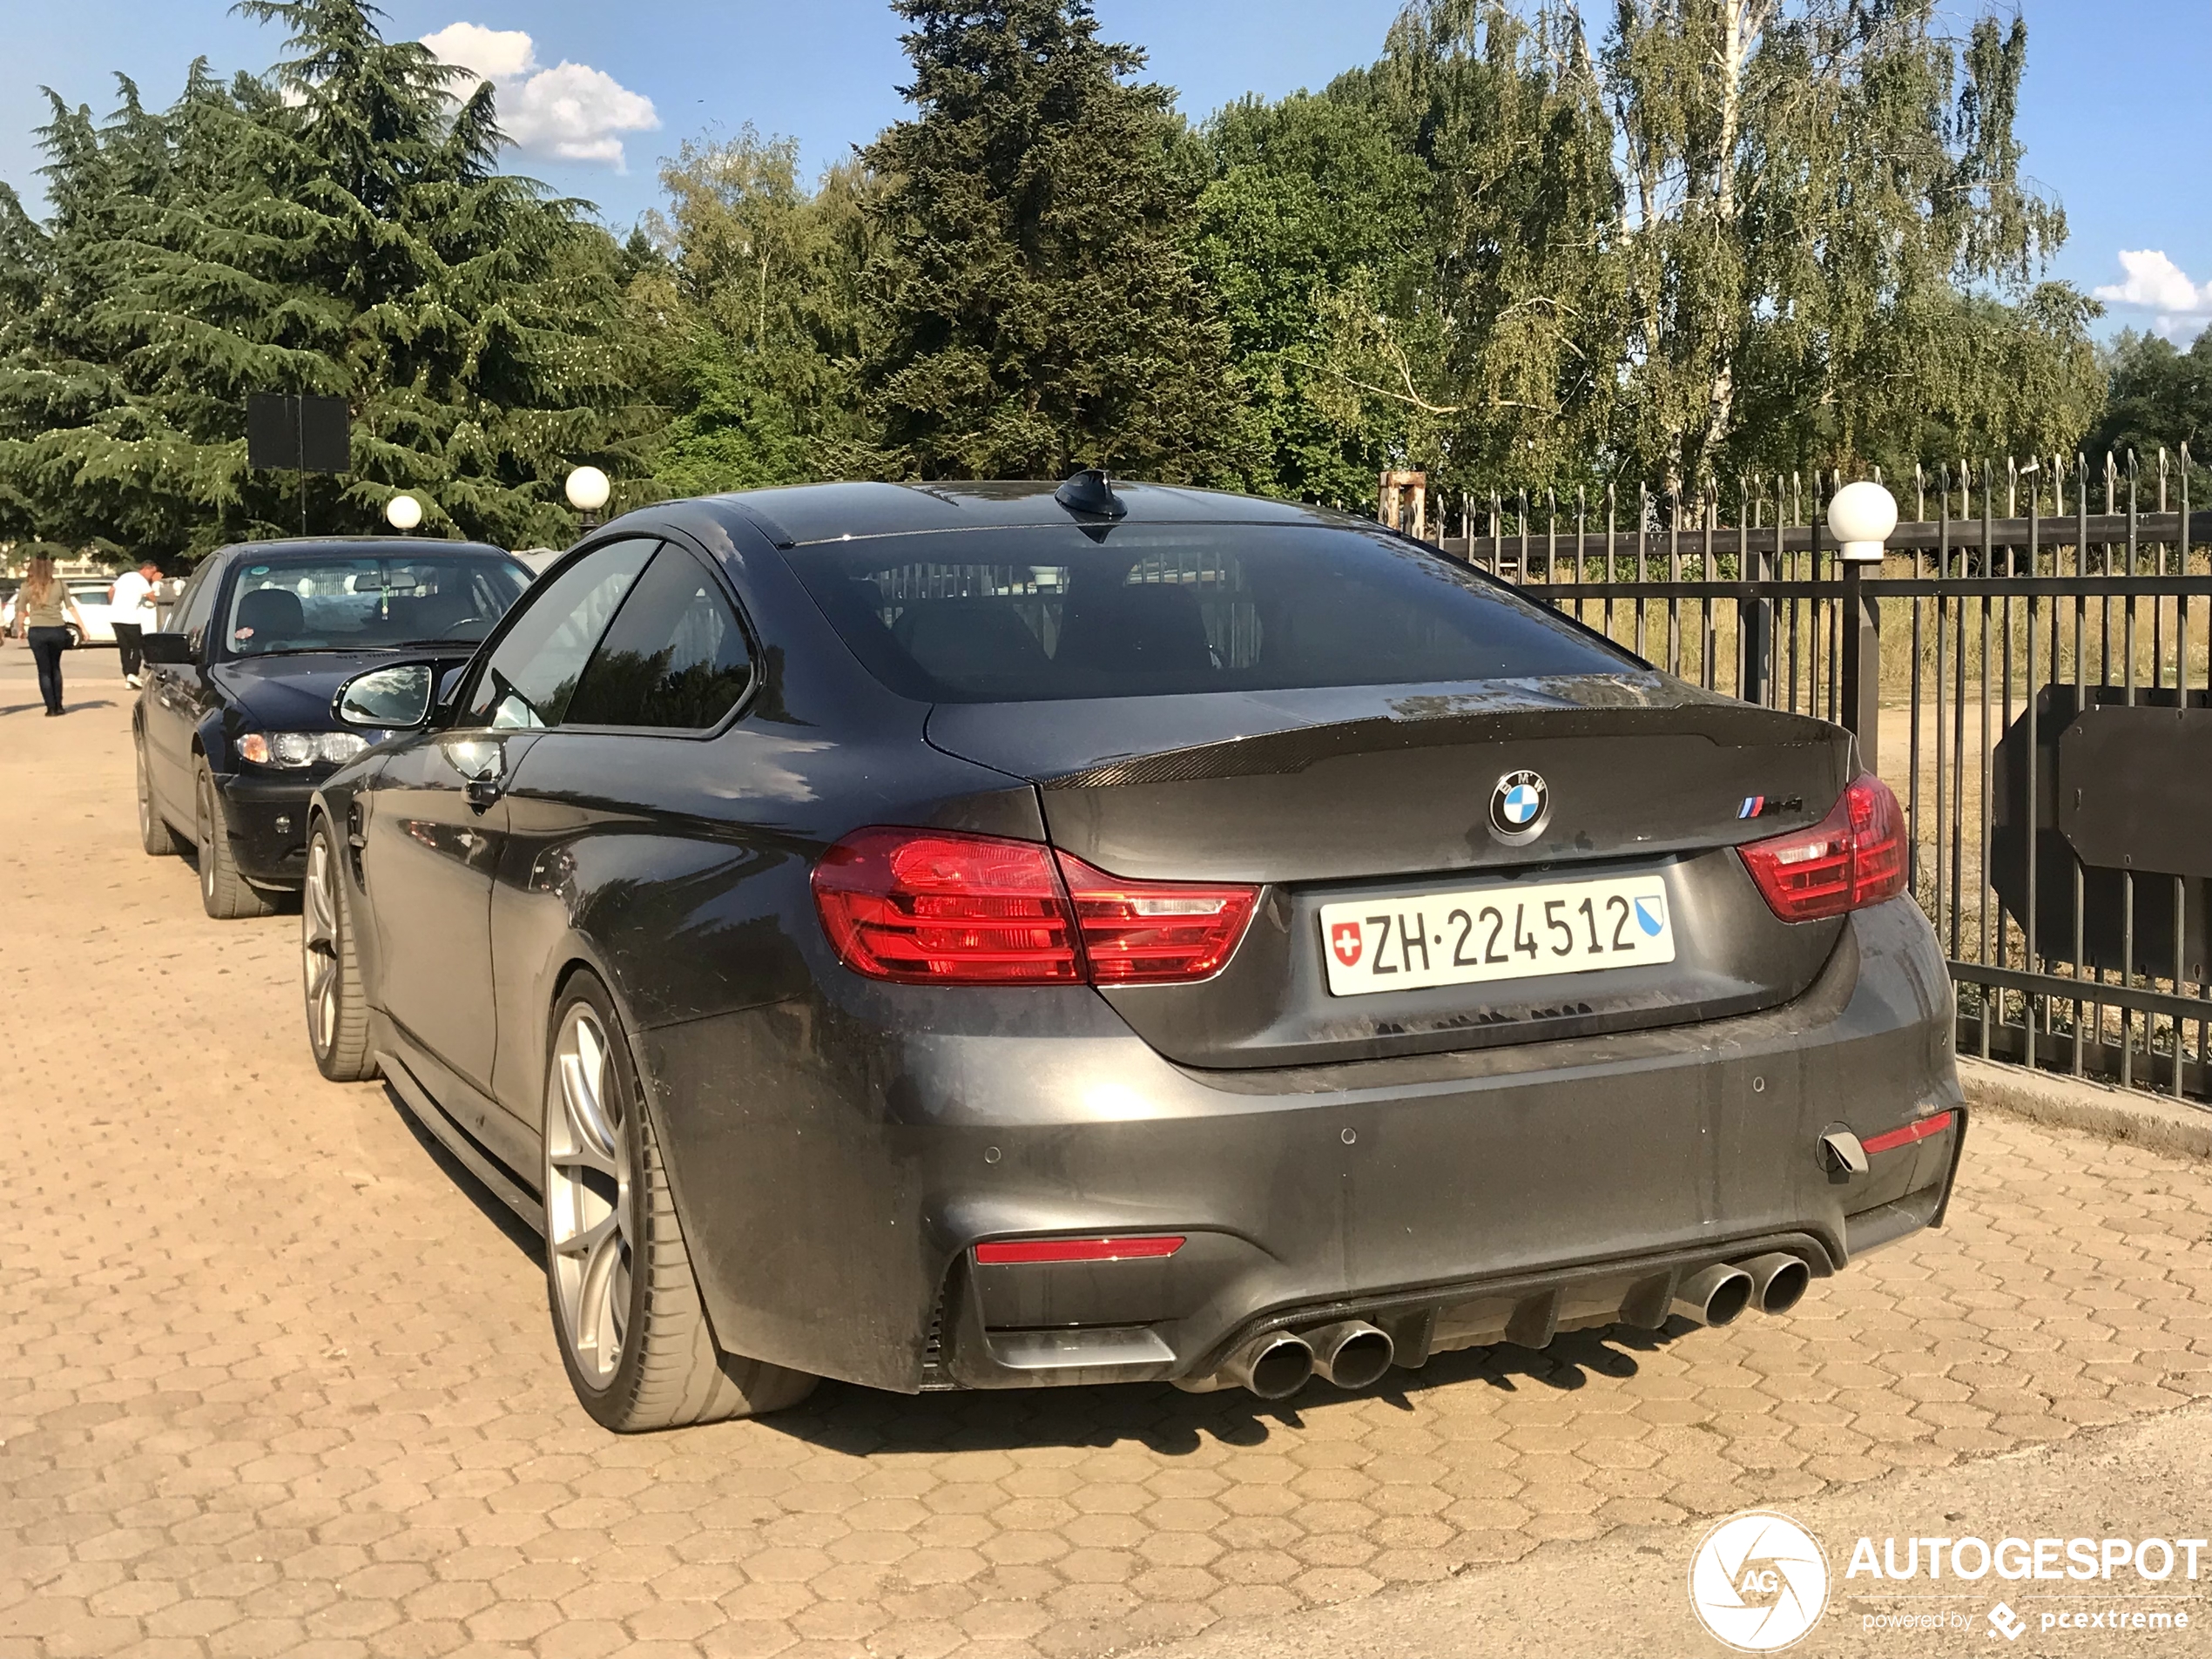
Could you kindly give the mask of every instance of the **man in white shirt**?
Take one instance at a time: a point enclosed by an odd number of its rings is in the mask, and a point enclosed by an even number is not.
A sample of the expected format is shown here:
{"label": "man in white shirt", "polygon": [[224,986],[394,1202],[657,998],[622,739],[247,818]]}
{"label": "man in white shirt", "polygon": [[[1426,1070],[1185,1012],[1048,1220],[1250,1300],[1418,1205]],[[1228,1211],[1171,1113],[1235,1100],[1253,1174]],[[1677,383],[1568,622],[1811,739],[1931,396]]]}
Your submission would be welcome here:
{"label": "man in white shirt", "polygon": [[158,564],[148,558],[136,570],[119,576],[108,590],[111,617],[125,684],[133,688],[140,685],[142,635],[157,625],[153,591],[162,575]]}

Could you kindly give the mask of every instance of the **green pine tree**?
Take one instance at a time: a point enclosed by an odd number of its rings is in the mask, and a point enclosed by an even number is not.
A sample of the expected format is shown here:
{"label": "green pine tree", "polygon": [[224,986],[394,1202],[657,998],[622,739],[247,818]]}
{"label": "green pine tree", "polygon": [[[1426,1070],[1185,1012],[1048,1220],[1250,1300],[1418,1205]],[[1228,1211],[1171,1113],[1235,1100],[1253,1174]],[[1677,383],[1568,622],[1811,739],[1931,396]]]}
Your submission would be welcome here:
{"label": "green pine tree", "polygon": [[919,113],[883,132],[866,155],[882,187],[870,209],[882,241],[866,274],[870,317],[864,382],[892,459],[927,478],[1055,476],[1088,463],[1168,480],[1207,479],[1225,469],[1233,407],[1225,340],[1184,239],[1199,170],[1165,87],[1129,81],[1144,63],[1136,49],[1100,42],[1089,0],[895,0],[914,75],[905,93]]}
{"label": "green pine tree", "polygon": [[[368,530],[399,489],[422,497],[428,526],[515,544],[567,539],[560,484],[576,460],[623,465],[631,417],[621,358],[620,253],[571,203],[494,169],[502,140],[489,84],[467,90],[419,44],[386,41],[366,0],[242,0],[239,11],[288,28],[290,56],[268,76],[219,84],[197,64],[177,105],[155,115],[125,82],[123,109],[104,125],[58,104],[44,133],[53,213],[37,234],[39,301],[25,314],[11,302],[0,354],[0,499],[27,501],[41,534],[151,551],[196,551],[233,538],[298,531]],[[352,472],[307,482],[246,466],[244,402],[253,391],[308,392],[347,398],[353,417]]]}

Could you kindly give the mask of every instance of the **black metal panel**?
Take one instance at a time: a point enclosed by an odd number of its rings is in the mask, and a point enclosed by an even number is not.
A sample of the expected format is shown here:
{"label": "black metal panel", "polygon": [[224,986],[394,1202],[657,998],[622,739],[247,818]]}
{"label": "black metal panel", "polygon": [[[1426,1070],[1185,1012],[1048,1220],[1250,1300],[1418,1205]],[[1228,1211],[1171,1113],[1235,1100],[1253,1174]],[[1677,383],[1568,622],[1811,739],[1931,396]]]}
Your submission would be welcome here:
{"label": "black metal panel", "polygon": [[258,469],[300,469],[327,473],[343,473],[350,470],[350,415],[347,400],[339,397],[255,393],[247,397],[248,466]]}
{"label": "black metal panel", "polygon": [[[2024,931],[2028,926],[2028,852],[2034,849],[2034,953],[2040,962],[2168,977],[2174,973],[2178,886],[2183,965],[2191,979],[2201,978],[2212,932],[2212,860],[2203,796],[2211,795],[2212,694],[2192,690],[2184,710],[2174,688],[2135,688],[2132,708],[2123,685],[2085,687],[2055,685],[2039,692],[2034,711],[2035,801],[2027,801],[2030,719],[2024,709],[1995,747],[1991,784],[1990,880],[2006,912]],[[2127,889],[2132,885],[2134,961],[2128,971]],[[2176,747],[2184,731],[2202,751]],[[2076,871],[2080,883],[2079,939],[2075,921]]]}
{"label": "black metal panel", "polygon": [[300,466],[300,441],[294,399],[281,395],[257,393],[249,395],[246,401],[248,460],[251,468],[294,469]]}
{"label": "black metal panel", "polygon": [[2066,729],[2058,745],[2059,782],[2058,825],[2085,865],[2199,877],[2212,875],[2212,706],[2178,707],[2168,698],[2163,705],[2104,705],[2085,708]]}

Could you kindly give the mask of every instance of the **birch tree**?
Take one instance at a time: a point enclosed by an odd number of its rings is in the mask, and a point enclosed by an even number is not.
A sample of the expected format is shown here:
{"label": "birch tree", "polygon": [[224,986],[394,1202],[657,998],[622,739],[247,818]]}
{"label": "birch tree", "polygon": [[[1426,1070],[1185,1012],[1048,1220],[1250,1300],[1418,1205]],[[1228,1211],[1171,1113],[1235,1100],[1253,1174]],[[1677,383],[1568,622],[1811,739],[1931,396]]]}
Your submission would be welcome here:
{"label": "birch tree", "polygon": [[2095,375],[2084,327],[2094,307],[2066,287],[2036,280],[2066,233],[2062,212],[2025,184],[2014,125],[2027,40],[2025,23],[1979,17],[1962,42],[1942,34],[1933,0],[1616,0],[1602,63],[1629,194],[1622,251],[1629,319],[1618,441],[1626,455],[1678,489],[1747,466],[1821,463],[1912,450],[1937,433],[2040,440],[2079,428],[2094,412]]}

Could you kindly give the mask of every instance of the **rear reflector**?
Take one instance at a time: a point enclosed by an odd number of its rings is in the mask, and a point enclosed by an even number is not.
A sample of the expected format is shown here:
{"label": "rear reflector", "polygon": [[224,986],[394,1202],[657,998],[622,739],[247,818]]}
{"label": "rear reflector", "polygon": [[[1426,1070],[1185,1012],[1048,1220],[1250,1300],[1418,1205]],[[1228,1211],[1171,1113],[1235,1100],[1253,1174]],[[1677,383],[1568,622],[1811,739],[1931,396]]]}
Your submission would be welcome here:
{"label": "rear reflector", "polygon": [[974,1245],[975,1262],[984,1265],[1092,1262],[1165,1258],[1174,1255],[1186,1243],[1184,1236],[1157,1235],[1082,1238],[1045,1238],[994,1242]]}
{"label": "rear reflector", "polygon": [[1862,1143],[1863,1150],[1870,1156],[1926,1139],[1951,1127],[1953,1118],[1952,1111],[1946,1110],[1934,1116],[1864,1140]]}
{"label": "rear reflector", "polygon": [[1905,890],[1906,852],[1903,814],[1888,786],[1869,773],[1851,781],[1832,810],[1818,825],[1739,846],[1739,856],[1772,911],[1784,921],[1795,922],[1829,918],[1892,898]]}
{"label": "rear reflector", "polygon": [[815,898],[827,937],[844,964],[870,977],[914,983],[1035,985],[1086,982],[1097,985],[1188,982],[1212,976],[1234,953],[1254,912],[1258,889],[1249,886],[1124,880],[1033,842],[954,833],[875,826],[854,833],[830,849],[812,875]]}

